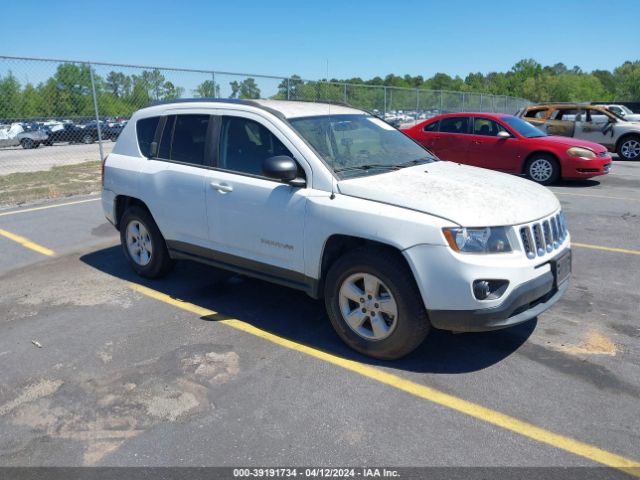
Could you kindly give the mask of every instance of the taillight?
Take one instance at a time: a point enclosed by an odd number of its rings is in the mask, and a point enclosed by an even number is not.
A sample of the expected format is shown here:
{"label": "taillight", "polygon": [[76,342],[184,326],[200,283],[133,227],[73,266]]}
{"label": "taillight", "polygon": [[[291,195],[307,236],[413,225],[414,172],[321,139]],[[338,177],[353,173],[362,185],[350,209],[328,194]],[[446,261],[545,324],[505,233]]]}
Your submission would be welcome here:
{"label": "taillight", "polygon": [[103,187],[104,185],[105,166],[105,165],[108,158],[108,155],[103,158],[101,165],[101,183]]}

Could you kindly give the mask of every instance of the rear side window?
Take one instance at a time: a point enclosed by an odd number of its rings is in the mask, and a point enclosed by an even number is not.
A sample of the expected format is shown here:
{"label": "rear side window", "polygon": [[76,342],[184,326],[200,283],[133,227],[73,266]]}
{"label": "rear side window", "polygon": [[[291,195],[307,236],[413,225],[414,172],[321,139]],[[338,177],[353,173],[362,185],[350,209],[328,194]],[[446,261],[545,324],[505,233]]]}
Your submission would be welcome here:
{"label": "rear side window", "polygon": [[171,143],[173,135],[173,131],[175,122],[175,116],[169,116],[166,120],[162,134],[158,155],[159,158],[170,159]]}
{"label": "rear side window", "polygon": [[160,118],[161,117],[150,117],[137,120],[136,127],[138,142],[141,153],[146,157],[150,157],[150,145],[154,140],[155,134]]}
{"label": "rear side window", "polygon": [[468,117],[448,117],[440,120],[440,127],[439,131],[448,133],[467,134],[468,132]]}
{"label": "rear side window", "polygon": [[439,124],[440,123],[439,121],[435,121],[426,125],[423,129],[423,131],[428,132],[438,132]]}
{"label": "rear side window", "polygon": [[204,165],[205,161],[205,149],[209,119],[209,115],[195,115],[179,115],[176,117],[170,159],[176,161],[180,162],[200,165]]}
{"label": "rear side window", "polygon": [[188,164],[205,165],[205,152],[210,116],[205,114],[186,114],[184,115],[175,115],[167,117],[162,135],[158,156],[160,158]]}

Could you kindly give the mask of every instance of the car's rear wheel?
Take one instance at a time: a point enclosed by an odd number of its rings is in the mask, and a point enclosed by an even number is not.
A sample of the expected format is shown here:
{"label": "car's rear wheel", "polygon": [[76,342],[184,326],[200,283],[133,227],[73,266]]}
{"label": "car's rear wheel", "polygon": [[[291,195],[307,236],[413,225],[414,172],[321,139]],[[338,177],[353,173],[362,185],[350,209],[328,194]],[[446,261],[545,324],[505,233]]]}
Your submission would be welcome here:
{"label": "car's rear wheel", "polygon": [[126,257],[135,272],[143,277],[154,278],[164,275],[172,267],[172,261],[169,256],[163,236],[148,211],[138,206],[132,206],[125,211],[120,223],[120,231],[121,243]]}
{"label": "car's rear wheel", "polygon": [[623,139],[618,146],[617,153],[622,159],[627,160],[636,160],[640,159],[640,136],[631,136]]}
{"label": "car's rear wheel", "polygon": [[36,144],[32,139],[28,138],[24,138],[20,140],[20,142],[21,146],[25,149],[32,149],[36,147]]}
{"label": "car's rear wheel", "polygon": [[550,155],[542,154],[536,154],[526,162],[525,173],[528,178],[542,185],[549,185],[555,183],[560,176],[560,169],[557,160]]}
{"label": "car's rear wheel", "polygon": [[425,308],[411,272],[402,259],[382,251],[355,250],[346,254],[335,262],[328,272],[325,287],[325,304],[331,323],[342,340],[353,349],[368,356],[381,359],[396,359],[408,354],[420,345],[430,330],[430,325]]}

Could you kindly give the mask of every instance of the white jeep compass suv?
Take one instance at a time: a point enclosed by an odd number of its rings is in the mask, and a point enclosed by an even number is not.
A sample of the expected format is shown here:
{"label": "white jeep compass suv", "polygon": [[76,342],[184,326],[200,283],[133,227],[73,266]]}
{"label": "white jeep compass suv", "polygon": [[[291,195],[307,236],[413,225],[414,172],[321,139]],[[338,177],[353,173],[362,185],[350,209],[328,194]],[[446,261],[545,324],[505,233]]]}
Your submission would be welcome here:
{"label": "white jeep compass suv", "polygon": [[530,181],[492,171],[441,161],[385,122],[360,110],[336,105],[288,101],[195,99],[174,101],[145,108],[135,113],[103,166],[103,206],[107,218],[120,232],[124,253],[137,274],[155,278],[167,272],[174,259],[190,259],[302,290],[315,298],[323,298],[331,322],[340,337],[355,350],[373,357],[393,360],[417,348],[432,327],[453,331],[481,331],[503,328],[532,319],[553,305],[567,288],[571,267],[569,236],[558,199],[547,189]]}

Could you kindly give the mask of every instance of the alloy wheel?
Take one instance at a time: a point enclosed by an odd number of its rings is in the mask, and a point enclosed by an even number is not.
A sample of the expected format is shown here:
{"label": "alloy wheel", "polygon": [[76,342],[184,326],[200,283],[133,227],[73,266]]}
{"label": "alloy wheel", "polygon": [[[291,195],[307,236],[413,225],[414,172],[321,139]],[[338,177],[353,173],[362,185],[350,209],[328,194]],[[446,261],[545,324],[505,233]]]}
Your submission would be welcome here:
{"label": "alloy wheel", "polygon": [[152,241],[149,233],[146,227],[140,222],[136,220],[132,220],[127,226],[126,232],[127,246],[128,251],[133,261],[140,266],[145,266],[150,262],[153,251]]}
{"label": "alloy wheel", "polygon": [[351,275],[344,280],[339,291],[339,299],[340,311],[345,322],[356,334],[365,339],[377,341],[385,339],[392,333],[396,326],[398,317],[398,306],[389,288],[376,276],[368,273],[357,273]]}

